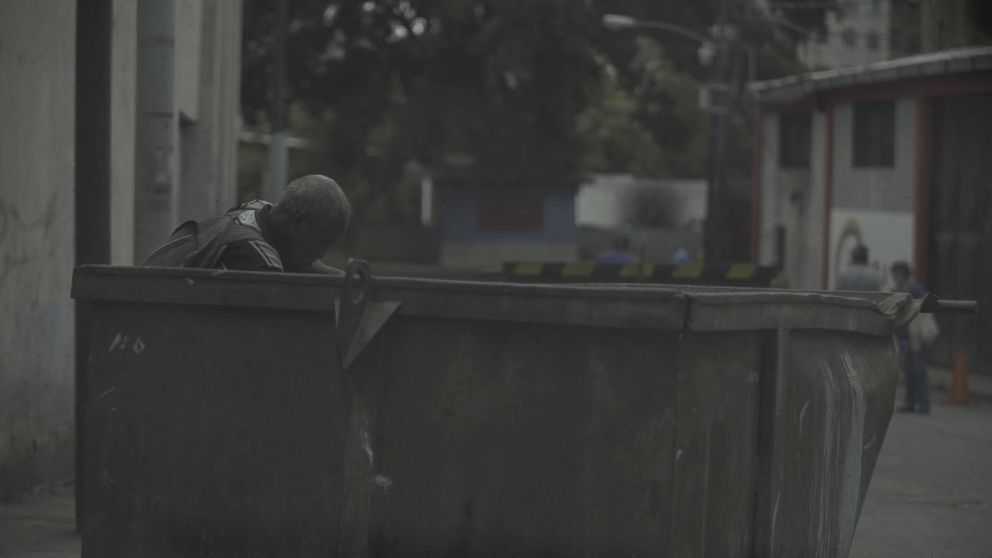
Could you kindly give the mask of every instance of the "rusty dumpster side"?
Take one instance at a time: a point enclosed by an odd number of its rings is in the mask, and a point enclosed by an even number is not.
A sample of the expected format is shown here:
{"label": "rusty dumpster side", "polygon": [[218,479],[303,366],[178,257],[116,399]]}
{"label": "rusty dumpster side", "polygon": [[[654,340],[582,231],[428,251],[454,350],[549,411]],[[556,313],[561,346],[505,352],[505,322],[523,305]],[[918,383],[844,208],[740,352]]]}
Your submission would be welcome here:
{"label": "rusty dumpster side", "polygon": [[79,370],[80,491],[84,556],[797,556],[845,557],[891,414],[898,374],[890,332],[914,311],[908,298],[645,286],[525,285],[408,279],[348,280],[311,276],[97,267],[77,268],[73,291],[86,328],[79,333],[87,355]]}

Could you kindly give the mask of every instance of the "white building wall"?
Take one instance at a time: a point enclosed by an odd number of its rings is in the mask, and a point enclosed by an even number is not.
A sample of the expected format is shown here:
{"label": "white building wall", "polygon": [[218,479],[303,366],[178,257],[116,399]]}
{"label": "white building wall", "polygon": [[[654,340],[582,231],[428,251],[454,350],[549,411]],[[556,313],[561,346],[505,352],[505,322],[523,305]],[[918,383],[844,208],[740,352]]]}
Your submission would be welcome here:
{"label": "white building wall", "polygon": [[761,248],[760,263],[767,265],[776,264],[776,228],[785,227],[784,276],[790,288],[819,289],[820,285],[824,193],[825,151],[826,115],[815,110],[812,115],[810,166],[806,169],[782,168],[779,163],[779,115],[774,113],[766,115],[764,122],[765,132],[762,158],[762,189]]}
{"label": "white building wall", "polygon": [[833,199],[830,227],[830,271],[828,275],[831,289],[835,284],[838,272],[847,264],[850,250],[857,242],[857,237],[869,248],[871,264],[878,267],[880,275],[884,275],[890,264],[901,259],[912,263],[915,222],[914,214],[916,113],[916,98],[907,98],[896,101],[895,114],[895,145],[893,166],[885,168],[858,168],[853,165],[853,105],[839,105],[835,110],[835,134]]}
{"label": "white building wall", "polygon": [[913,211],[913,187],[915,154],[914,137],[915,99],[903,99],[896,102],[894,163],[892,167],[876,168],[856,168],[853,163],[854,136],[853,104],[840,105],[835,108],[834,151],[834,162],[835,166],[833,196],[834,207],[900,211]]}
{"label": "white building wall", "polygon": [[591,181],[580,185],[575,199],[576,225],[612,229],[622,228],[628,225],[626,211],[629,197],[641,189],[655,189],[667,191],[672,197],[672,202],[676,204],[677,222],[673,223],[673,227],[684,228],[701,227],[706,215],[707,182],[703,179],[642,179],[626,174],[598,174],[593,176]]}
{"label": "white building wall", "polygon": [[776,257],[776,241],[775,232],[777,227],[783,224],[781,209],[782,196],[779,192],[779,115],[775,113],[769,113],[764,116],[761,126],[764,128],[762,160],[761,165],[762,172],[761,197],[760,247],[759,263],[766,265],[777,264]]}
{"label": "white building wall", "polygon": [[814,110],[811,128],[812,132],[809,200],[805,212],[806,217],[803,224],[806,231],[804,255],[805,259],[801,276],[796,283],[795,287],[807,289],[822,289],[822,283],[824,228],[826,194],[827,138],[829,112]]}
{"label": "white building wall", "polygon": [[3,0],[0,4],[0,214],[0,444],[0,501],[36,483],[70,477],[73,463],[74,369],[73,305],[69,296],[74,257],[74,101],[76,2],[64,0]]}
{"label": "white building wall", "polygon": [[896,100],[894,165],[887,168],[858,168],[853,165],[853,105],[838,105],[833,111],[833,168],[828,239],[824,247],[824,226],[826,195],[826,145],[828,113],[814,110],[811,131],[811,162],[809,170],[783,169],[778,164],[778,114],[766,115],[762,175],[761,264],[775,264],[775,227],[786,227],[785,276],[791,288],[822,289],[824,248],[827,254],[827,288],[834,288],[838,271],[848,263],[850,250],[860,241],[869,248],[872,264],[878,267],[881,276],[894,261],[904,260],[912,263],[915,222],[914,211],[916,112],[916,99]]}

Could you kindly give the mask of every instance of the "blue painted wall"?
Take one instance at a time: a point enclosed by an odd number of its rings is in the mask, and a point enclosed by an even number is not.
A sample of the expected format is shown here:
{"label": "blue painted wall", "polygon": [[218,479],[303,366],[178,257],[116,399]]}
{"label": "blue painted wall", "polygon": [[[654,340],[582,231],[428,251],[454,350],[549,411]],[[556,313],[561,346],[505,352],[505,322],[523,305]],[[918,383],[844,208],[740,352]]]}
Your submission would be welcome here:
{"label": "blue painted wall", "polygon": [[[548,243],[574,243],[578,240],[575,216],[575,190],[561,188],[539,189],[475,188],[464,186],[441,189],[439,198],[440,227],[442,240],[457,242]],[[541,196],[543,200],[543,231],[504,231],[480,230],[478,219],[480,199],[487,196]]]}

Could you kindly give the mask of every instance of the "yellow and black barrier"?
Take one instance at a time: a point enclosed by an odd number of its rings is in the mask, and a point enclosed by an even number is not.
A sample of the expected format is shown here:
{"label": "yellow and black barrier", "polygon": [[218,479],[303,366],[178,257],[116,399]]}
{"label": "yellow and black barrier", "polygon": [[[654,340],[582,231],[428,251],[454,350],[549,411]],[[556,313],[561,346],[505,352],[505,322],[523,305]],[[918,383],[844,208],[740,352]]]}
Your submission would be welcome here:
{"label": "yellow and black barrier", "polygon": [[590,262],[562,263],[530,262],[505,262],[503,266],[503,274],[507,279],[515,281],[550,282],[642,282],[680,284],[721,285],[761,287],[769,287],[778,273],[778,268],[744,263],[712,264],[695,263],[679,266],[647,263],[639,264],[597,264]]}

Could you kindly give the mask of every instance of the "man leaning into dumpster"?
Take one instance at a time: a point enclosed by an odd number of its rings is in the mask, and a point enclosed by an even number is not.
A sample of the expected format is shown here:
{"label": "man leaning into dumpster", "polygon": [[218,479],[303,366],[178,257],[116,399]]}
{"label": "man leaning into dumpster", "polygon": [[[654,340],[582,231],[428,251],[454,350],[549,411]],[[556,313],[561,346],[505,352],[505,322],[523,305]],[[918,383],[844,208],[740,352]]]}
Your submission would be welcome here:
{"label": "man leaning into dumpster", "polygon": [[141,266],[206,268],[257,271],[317,273],[339,274],[338,270],[322,263],[320,259],[346,230],[350,217],[350,205],[343,191],[335,181],[323,175],[307,175],[292,181],[287,187],[282,199],[275,205],[259,199],[241,205],[220,216],[200,221],[187,221],[178,226],[168,241],[156,249],[142,262]]}

